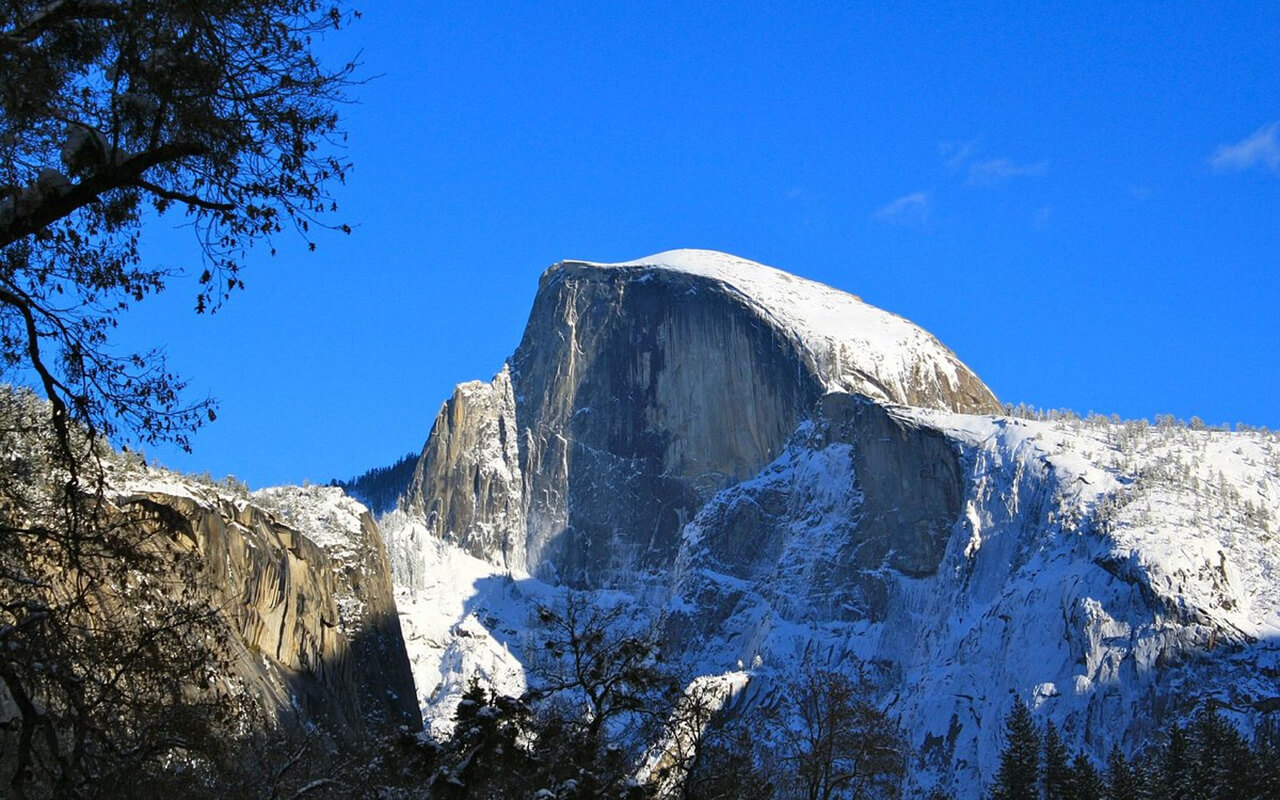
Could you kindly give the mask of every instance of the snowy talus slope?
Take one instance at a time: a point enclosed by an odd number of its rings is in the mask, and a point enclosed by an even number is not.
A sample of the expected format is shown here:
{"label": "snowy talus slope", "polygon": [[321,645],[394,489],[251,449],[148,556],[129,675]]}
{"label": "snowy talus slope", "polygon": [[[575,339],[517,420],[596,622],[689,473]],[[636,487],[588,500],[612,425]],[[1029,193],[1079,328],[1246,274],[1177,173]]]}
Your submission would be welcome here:
{"label": "snowy talus slope", "polygon": [[[872,485],[856,473],[854,446],[822,434],[823,420],[804,423],[784,453],[758,475],[718,494],[686,529],[677,567],[664,587],[649,587],[637,597],[666,615],[673,640],[700,676],[729,675],[746,666],[760,691],[804,662],[839,669],[870,660],[887,676],[882,702],[901,719],[921,758],[914,768],[922,783],[941,782],[970,798],[995,774],[1002,720],[1016,695],[1059,724],[1069,742],[1102,757],[1114,742],[1135,751],[1152,732],[1207,701],[1224,707],[1243,724],[1280,702],[1280,589],[1274,580],[1280,563],[1280,443],[1275,436],[1073,420],[1043,422],[894,408],[889,415],[904,426],[947,437],[962,464],[962,493],[933,574],[909,574],[888,564],[861,566],[847,543],[858,531]],[[437,730],[447,726],[448,696],[456,697],[471,673],[496,677],[506,689],[522,687],[521,648],[527,641],[531,598],[545,598],[552,589],[471,559],[465,576],[454,548],[443,543],[435,550],[442,581],[426,600],[436,615],[429,637],[410,640],[410,651],[436,684],[418,691]],[[735,533],[778,535],[767,552],[726,550]],[[769,511],[744,530],[742,518],[724,510],[754,504]]]}

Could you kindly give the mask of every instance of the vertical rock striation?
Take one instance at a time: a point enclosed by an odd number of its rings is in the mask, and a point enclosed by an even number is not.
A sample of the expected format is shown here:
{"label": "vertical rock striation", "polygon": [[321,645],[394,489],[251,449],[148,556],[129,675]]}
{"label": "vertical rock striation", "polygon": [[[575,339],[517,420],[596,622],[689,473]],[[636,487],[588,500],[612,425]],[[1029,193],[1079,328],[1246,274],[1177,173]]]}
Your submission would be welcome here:
{"label": "vertical rock striation", "polygon": [[[428,535],[459,545],[466,552],[509,568],[522,569],[525,563],[524,510],[522,475],[517,448],[517,428],[515,403],[509,371],[505,368],[489,383],[475,381],[459,385],[439,411],[406,494],[402,510],[415,519],[423,521]],[[403,575],[405,583],[414,584],[421,576]],[[407,559],[403,565],[411,570],[414,559]]]}

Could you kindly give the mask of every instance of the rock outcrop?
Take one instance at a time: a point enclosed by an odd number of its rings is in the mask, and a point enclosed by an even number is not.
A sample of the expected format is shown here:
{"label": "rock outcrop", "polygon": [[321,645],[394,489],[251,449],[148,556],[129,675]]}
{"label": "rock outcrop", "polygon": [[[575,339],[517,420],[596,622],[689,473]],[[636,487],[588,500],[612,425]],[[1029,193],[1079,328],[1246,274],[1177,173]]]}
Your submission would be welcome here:
{"label": "rock outcrop", "polygon": [[[504,368],[489,384],[477,381],[460,384],[437,416],[408,488],[403,511],[425,523],[427,534],[455,544],[477,557],[492,559],[497,565],[524,568],[524,510],[522,476],[517,447],[517,428],[515,404],[509,372]],[[421,576],[402,571],[402,581],[412,584],[421,581]],[[401,567],[411,571],[414,561],[408,560]]]}
{"label": "rock outcrop", "polygon": [[132,475],[113,502],[149,522],[163,538],[203,556],[199,590],[225,618],[235,637],[225,643],[234,669],[227,681],[243,683],[261,706],[278,718],[320,723],[333,735],[353,740],[421,727],[421,718],[395,604],[390,569],[379,531],[369,513],[337,489],[291,487],[261,491],[250,499],[152,471],[152,475]]}
{"label": "rock outcrop", "polygon": [[[674,581],[678,586],[692,570],[708,570],[751,585],[787,616],[802,619],[813,616],[830,621],[883,621],[888,614],[889,585],[896,576],[922,578],[935,575],[962,511],[965,482],[958,447],[938,431],[892,414],[864,397],[835,393],[821,399],[812,420],[801,425],[784,452],[759,474],[718,494],[684,531],[679,568]],[[689,604],[715,616],[721,603]]]}
{"label": "rock outcrop", "polygon": [[[993,395],[954,355],[919,327],[844,293],[756,263],[709,251],[673,251],[622,265],[561,262],[543,274],[526,331],[509,367],[490,384],[464,384],[440,412],[402,507],[425,522],[432,536],[459,543],[473,555],[576,585],[597,586],[666,571],[674,562],[682,528],[715,493],[757,472],[777,454],[820,397],[831,391],[856,392],[880,401],[967,412],[995,412],[1000,406]],[[421,578],[402,574],[400,579],[412,586]]]}

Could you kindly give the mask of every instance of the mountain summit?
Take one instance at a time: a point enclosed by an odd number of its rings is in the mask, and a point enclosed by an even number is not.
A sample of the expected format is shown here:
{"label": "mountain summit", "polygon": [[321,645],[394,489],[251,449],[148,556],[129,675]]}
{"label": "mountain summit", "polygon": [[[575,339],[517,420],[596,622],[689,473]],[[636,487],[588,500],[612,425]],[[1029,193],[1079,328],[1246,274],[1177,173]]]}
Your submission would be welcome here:
{"label": "mountain summit", "polygon": [[717,251],[678,248],[635,260],[611,264],[568,260],[552,266],[543,277],[543,284],[556,280],[589,280],[591,270],[642,280],[652,280],[654,272],[679,275],[733,295],[746,312],[762,320],[788,338],[826,390],[859,393],[880,401],[970,413],[999,413],[1000,406],[994,395],[955,355],[930,334],[904,318],[867,304],[852,294],[759,263]]}
{"label": "mountain summit", "polygon": [[[988,388],[934,337],[905,319],[868,305],[847,293],[735,256],[704,250],[674,250],[619,265],[564,260],[543,273],[523,339],[508,365],[490,384],[464,383],[439,413],[404,503],[434,536],[459,544],[472,555],[585,587],[621,571],[670,569],[683,527],[716,492],[754,474],[775,457],[820,397],[833,391],[859,394],[880,402],[967,413],[996,413],[1000,405]],[[421,574],[407,563],[406,574]]]}
{"label": "mountain summit", "polygon": [[878,703],[899,719],[918,758],[907,788],[921,795],[934,785],[973,799],[995,778],[1005,718],[1016,699],[1101,763],[1112,746],[1136,754],[1166,727],[1208,706],[1225,709],[1246,730],[1280,705],[1280,594],[1272,577],[1280,572],[1280,437],[1064,415],[1038,419],[1005,418],[993,394],[942,344],[914,324],[835,289],[722,253],[680,249],[621,264],[562,261],[543,273],[522,342],[492,382],[463,383],[441,409],[398,510],[385,520],[388,549],[404,603],[420,697],[432,725],[444,724],[471,676],[481,675],[518,694],[535,659],[521,633],[537,603],[566,586],[633,601],[662,622],[665,645],[692,677],[741,686],[744,705],[776,703],[775,689],[804,668],[874,674]]}

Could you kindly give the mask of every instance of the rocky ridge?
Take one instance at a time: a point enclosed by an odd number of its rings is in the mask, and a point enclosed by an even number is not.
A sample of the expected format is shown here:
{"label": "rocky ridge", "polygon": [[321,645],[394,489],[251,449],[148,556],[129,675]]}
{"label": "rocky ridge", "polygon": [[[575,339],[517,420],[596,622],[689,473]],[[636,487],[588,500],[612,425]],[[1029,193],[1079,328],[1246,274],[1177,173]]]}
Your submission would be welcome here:
{"label": "rocky ridge", "polygon": [[[837,290],[756,263],[710,251],[672,251],[635,262],[607,265],[568,261],[553,266],[542,276],[524,337],[509,365],[490,384],[464,383],[440,412],[402,506],[424,523],[431,536],[456,543],[475,556],[578,585],[592,585],[630,573],[664,572],[673,563],[682,527],[718,491],[755,473],[775,455],[821,396],[830,391],[855,391],[880,400],[962,412],[995,412],[998,400],[952,353],[919,327]],[[417,573],[399,571],[399,580],[416,587]]]}

